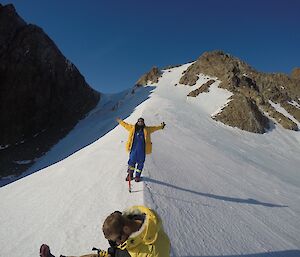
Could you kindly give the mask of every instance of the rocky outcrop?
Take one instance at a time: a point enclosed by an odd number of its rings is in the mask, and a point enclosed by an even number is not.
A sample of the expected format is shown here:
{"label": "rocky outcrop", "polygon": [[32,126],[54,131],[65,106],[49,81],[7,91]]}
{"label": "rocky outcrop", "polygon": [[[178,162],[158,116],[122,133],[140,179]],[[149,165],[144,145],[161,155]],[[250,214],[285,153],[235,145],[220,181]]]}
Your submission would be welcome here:
{"label": "rocky outcrop", "polygon": [[290,103],[291,102],[283,102],[285,103],[281,103],[282,107],[289,113],[298,121],[300,120],[300,108],[298,108]]}
{"label": "rocky outcrop", "polygon": [[269,127],[269,122],[268,118],[264,116],[258,108],[256,104],[248,98],[241,94],[236,94],[230,97],[230,101],[221,111],[212,118],[219,121],[223,123],[233,127],[237,127],[244,130],[251,132],[258,133],[264,133]]}
{"label": "rocky outcrop", "polygon": [[137,86],[141,86],[146,85],[149,83],[147,82],[153,83],[157,83],[162,75],[162,74],[161,70],[154,66],[150,71],[142,76],[136,83]]}
{"label": "rocky outcrop", "polygon": [[300,80],[300,68],[298,67],[296,68],[294,68],[291,74],[291,78],[293,79]]}
{"label": "rocky outcrop", "polygon": [[92,89],[86,82],[84,78],[73,64],[65,58],[51,39],[37,26],[25,22],[17,13],[13,5],[0,6],[0,133],[0,146],[9,146],[1,150],[0,163],[0,176],[9,173],[21,172],[37,158],[45,152],[64,135],[97,104],[100,98],[100,94]]}
{"label": "rocky outcrop", "polygon": [[195,97],[199,95],[201,93],[205,92],[209,92],[210,85],[211,85],[216,81],[214,80],[209,80],[198,88],[190,92],[187,96],[191,97]]}
{"label": "rocky outcrop", "polygon": [[167,70],[182,66],[182,64],[176,64],[172,65],[168,65],[164,67],[161,68],[161,70]]}
{"label": "rocky outcrop", "polygon": [[268,116],[272,118],[282,125],[281,126],[287,129],[297,131],[298,129],[298,127],[296,123],[292,121],[292,120],[276,110],[271,104],[266,103],[260,106],[263,111],[268,114]]}
{"label": "rocky outcrop", "polygon": [[[200,56],[197,61],[190,66],[185,72],[180,80],[180,84],[190,85],[191,86],[195,85],[198,79],[198,74],[202,73],[213,77],[214,76],[218,78],[218,79],[222,81],[220,86],[227,87],[230,82],[234,86],[238,83],[236,75],[237,72],[244,74],[252,68],[245,63],[234,57],[221,51],[215,51],[213,52],[207,52]],[[223,85],[226,84],[226,86]]]}
{"label": "rocky outcrop", "polygon": [[[219,87],[226,89],[238,96],[245,97],[257,107],[257,109],[268,110],[268,115],[274,119],[285,128],[296,130],[298,129],[296,124],[288,118],[276,111],[271,111],[269,100],[280,105],[296,119],[300,122],[299,115],[299,109],[293,105],[289,104],[292,100],[300,105],[300,84],[298,78],[298,69],[294,70],[290,78],[288,75],[277,73],[270,74],[258,72],[244,62],[232,56],[221,51],[216,51],[212,52],[207,52],[200,56],[197,61],[190,66],[184,73],[180,80],[180,84],[183,84],[192,86],[196,84],[200,73],[218,78],[221,82]],[[253,132],[262,131],[251,126],[247,128],[238,121],[232,122],[226,124],[233,124],[242,129]],[[244,98],[240,101],[235,101],[231,105],[232,108],[243,108],[237,105],[245,103]],[[221,122],[227,122],[227,119],[223,118]],[[235,116],[238,120],[238,116],[233,115],[231,118],[232,120]]]}

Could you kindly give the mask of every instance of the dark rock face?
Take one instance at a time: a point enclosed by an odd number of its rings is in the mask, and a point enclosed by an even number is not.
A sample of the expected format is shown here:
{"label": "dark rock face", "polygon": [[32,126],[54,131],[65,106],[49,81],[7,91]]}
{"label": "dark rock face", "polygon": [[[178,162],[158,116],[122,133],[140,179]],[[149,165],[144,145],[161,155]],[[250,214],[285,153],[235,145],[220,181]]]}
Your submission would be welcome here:
{"label": "dark rock face", "polygon": [[136,83],[137,86],[141,86],[145,85],[150,81],[152,83],[157,83],[162,74],[161,70],[156,67],[153,67],[150,71],[142,76]]}
{"label": "dark rock face", "polygon": [[[244,62],[232,56],[221,51],[205,52],[202,56],[186,70],[180,80],[180,84],[190,85],[191,86],[196,84],[200,73],[218,78],[221,82],[219,87],[226,89],[238,96],[247,98],[251,103],[274,119],[285,128],[293,130],[298,130],[297,124],[287,117],[275,110],[271,105],[269,101],[279,104],[297,120],[300,122],[300,109],[289,103],[293,101],[300,105],[300,83],[298,77],[298,69],[294,70],[291,77],[284,74],[276,73],[269,74],[258,72]],[[260,125],[256,127],[251,126],[258,123],[256,122],[246,125],[242,124],[237,120],[232,119],[239,119],[239,115],[231,115],[227,111],[228,119],[224,117],[220,118],[219,120],[229,125],[235,126],[245,130],[257,133],[261,133]],[[238,102],[234,96],[235,100],[230,104],[231,110],[235,108],[244,108],[247,101],[243,98]],[[250,107],[249,111],[254,112],[255,108]],[[268,123],[264,122],[260,124],[264,126]],[[257,119],[259,123],[264,119]],[[253,117],[257,116],[253,113]],[[269,128],[266,126],[265,129]]]}
{"label": "dark rock face", "polygon": [[251,132],[258,133],[264,133],[266,128],[269,128],[269,122],[268,118],[263,115],[258,108],[255,103],[245,96],[236,94],[236,95],[232,96],[230,101],[227,106],[224,107],[222,111],[213,117],[214,119],[222,122],[233,127],[237,127],[244,130]]}
{"label": "dark rock face", "polygon": [[13,5],[0,6],[0,146],[9,145],[6,149],[0,151],[0,176],[22,171],[26,165],[12,165],[19,160],[31,160],[26,163],[31,164],[33,159],[41,155],[62,137],[97,104],[100,98],[100,94],[89,87],[84,78],[73,64],[65,58],[50,38],[44,33],[42,29],[34,25],[28,24],[18,16]]}
{"label": "dark rock face", "polygon": [[209,92],[210,85],[211,85],[216,81],[214,80],[209,80],[198,88],[190,92],[187,96],[191,97],[195,97],[199,95],[201,93],[205,92]]}

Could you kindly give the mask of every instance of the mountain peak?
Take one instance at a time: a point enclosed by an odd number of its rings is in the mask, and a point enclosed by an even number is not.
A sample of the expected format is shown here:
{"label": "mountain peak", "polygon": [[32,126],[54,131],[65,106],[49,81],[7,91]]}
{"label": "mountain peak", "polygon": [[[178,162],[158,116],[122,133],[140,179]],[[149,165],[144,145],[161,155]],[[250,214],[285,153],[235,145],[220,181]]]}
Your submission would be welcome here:
{"label": "mountain peak", "polygon": [[25,163],[33,163],[35,159],[44,153],[65,134],[96,105],[100,97],[99,93],[93,90],[86,82],[84,78],[72,63],[66,59],[56,45],[40,27],[25,22],[17,13],[13,5],[0,6],[0,72],[1,76],[0,115],[0,146],[8,146],[1,152],[0,167],[0,177],[4,171],[20,172],[29,165],[15,165],[14,162],[21,160],[29,160]]}
{"label": "mountain peak", "polygon": [[291,78],[293,79],[300,80],[300,67],[295,67],[297,68],[294,68],[291,74]]}
{"label": "mountain peak", "polygon": [[[6,22],[8,26],[9,21],[10,22],[13,24],[10,24],[16,26],[14,25],[18,24],[22,26],[26,25],[26,23],[18,14],[13,4],[9,4],[5,5],[4,6],[0,4],[0,16],[1,22]],[[4,28],[4,26],[1,26],[1,28]]]}
{"label": "mountain peak", "polygon": [[157,83],[162,74],[161,70],[157,67],[156,66],[152,67],[150,71],[143,75],[136,83],[137,87],[138,86],[146,85],[149,82],[153,83]]}
{"label": "mountain peak", "polygon": [[[221,121],[226,124],[232,126],[234,124],[241,129],[258,133],[264,133],[269,127],[265,119],[256,114],[261,111],[261,115],[266,116],[266,114],[280,124],[285,128],[293,130],[298,130],[297,124],[289,118],[275,110],[271,103],[279,104],[292,116],[300,122],[300,110],[294,105],[290,103],[294,101],[300,105],[300,96],[299,81],[295,79],[299,77],[299,70],[295,69],[290,77],[284,74],[278,73],[274,73],[270,74],[259,72],[254,69],[246,63],[235,57],[222,51],[218,50],[216,51],[206,52],[197,59],[184,73],[180,80],[180,84],[194,86],[197,82],[200,74],[204,74],[209,76],[218,78],[221,82],[219,87],[226,89],[237,96],[231,98],[231,101],[237,101],[223,108],[223,115],[218,115],[214,118]],[[260,125],[256,128],[240,123],[241,115],[232,115],[239,112],[238,108],[243,108],[247,106],[252,106],[249,110],[252,114],[251,117],[261,117],[253,123]],[[254,106],[250,105],[249,100]],[[241,97],[244,99],[239,99]]]}
{"label": "mountain peak", "polygon": [[0,11],[3,12],[7,12],[8,14],[17,15],[18,15],[15,8],[13,4],[9,4],[2,6],[4,5],[0,4],[0,9],[1,7]]}

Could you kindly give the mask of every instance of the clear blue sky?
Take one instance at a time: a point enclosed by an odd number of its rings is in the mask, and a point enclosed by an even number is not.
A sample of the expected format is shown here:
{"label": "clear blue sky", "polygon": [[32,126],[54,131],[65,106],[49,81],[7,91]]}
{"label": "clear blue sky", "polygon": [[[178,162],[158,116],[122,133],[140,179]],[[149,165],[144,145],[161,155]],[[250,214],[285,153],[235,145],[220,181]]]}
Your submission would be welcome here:
{"label": "clear blue sky", "polygon": [[134,85],[140,76],[149,70],[154,65],[161,67],[173,64],[182,64],[198,58],[203,52],[218,49],[231,54],[245,61],[259,71],[290,73],[295,66],[300,67],[300,0],[218,0],[210,0],[206,1],[196,0],[88,0],[48,0],[18,0],[4,1],[0,0],[1,4],[13,3],[19,14],[26,22],[38,25],[49,35],[66,57],[74,63],[91,86],[101,92],[112,93],[121,91]]}

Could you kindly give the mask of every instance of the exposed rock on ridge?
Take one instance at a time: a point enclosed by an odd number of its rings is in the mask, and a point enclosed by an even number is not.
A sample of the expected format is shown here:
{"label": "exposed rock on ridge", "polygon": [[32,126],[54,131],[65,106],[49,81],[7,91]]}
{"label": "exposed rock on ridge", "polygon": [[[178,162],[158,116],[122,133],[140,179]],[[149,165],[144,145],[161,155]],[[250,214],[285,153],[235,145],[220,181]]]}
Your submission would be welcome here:
{"label": "exposed rock on ridge", "polygon": [[[300,122],[300,109],[290,103],[294,101],[300,105],[300,86],[298,78],[298,69],[293,71],[292,77],[282,74],[269,74],[258,72],[244,62],[232,56],[221,51],[216,51],[205,53],[185,71],[179,83],[192,86],[196,84],[200,73],[218,78],[221,82],[219,87],[226,89],[238,97],[233,97],[229,105],[222,110],[222,114],[215,116],[215,119],[219,120],[229,125],[238,127],[244,130],[257,133],[262,133],[268,128],[268,124],[253,112],[251,116],[255,118],[259,117],[256,121],[246,124],[246,118],[243,123],[240,122],[239,109],[250,106],[249,101],[257,108],[251,107],[252,112],[257,109],[266,113],[285,128],[293,130],[298,130],[297,124],[287,117],[276,111],[271,105],[269,101],[278,103],[296,119]],[[253,124],[257,124],[256,128]],[[260,129],[263,125],[264,129]]]}
{"label": "exposed rock on ridge", "polygon": [[150,71],[142,76],[136,83],[137,86],[147,85],[149,81],[150,82],[153,83],[157,83],[162,75],[162,74],[161,70],[154,66]]}
{"label": "exposed rock on ridge", "polygon": [[198,96],[201,93],[205,92],[209,92],[209,88],[211,84],[212,85],[215,81],[216,80],[209,80],[198,88],[190,92],[187,96],[194,97]]}
{"label": "exposed rock on ridge", "polygon": [[295,67],[297,68],[294,68],[291,74],[291,78],[293,79],[300,80],[300,68],[299,67]]}
{"label": "exposed rock on ridge", "polygon": [[232,96],[231,95],[230,100],[231,100],[226,107],[224,107],[223,111],[216,114],[213,118],[233,127],[237,127],[244,130],[249,131],[256,133],[265,133],[265,128],[269,128],[269,122],[268,118],[263,115],[258,108],[255,103],[248,98],[241,94],[236,94]]}

